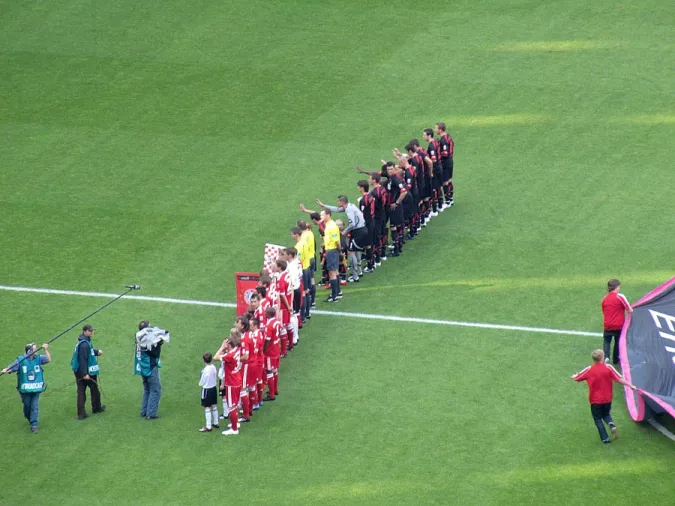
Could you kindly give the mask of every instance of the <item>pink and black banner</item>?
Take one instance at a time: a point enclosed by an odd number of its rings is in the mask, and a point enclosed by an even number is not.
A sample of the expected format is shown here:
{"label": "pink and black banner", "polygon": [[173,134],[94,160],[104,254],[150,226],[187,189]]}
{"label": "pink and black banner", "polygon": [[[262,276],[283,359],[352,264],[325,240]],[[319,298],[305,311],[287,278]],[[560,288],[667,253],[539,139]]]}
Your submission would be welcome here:
{"label": "pink and black banner", "polygon": [[636,421],[641,421],[653,414],[668,413],[675,418],[675,277],[653,290],[633,305],[633,313],[629,315],[625,322],[620,339],[620,356],[622,371],[626,380],[637,386],[636,392],[626,387],[626,400],[631,417]]}

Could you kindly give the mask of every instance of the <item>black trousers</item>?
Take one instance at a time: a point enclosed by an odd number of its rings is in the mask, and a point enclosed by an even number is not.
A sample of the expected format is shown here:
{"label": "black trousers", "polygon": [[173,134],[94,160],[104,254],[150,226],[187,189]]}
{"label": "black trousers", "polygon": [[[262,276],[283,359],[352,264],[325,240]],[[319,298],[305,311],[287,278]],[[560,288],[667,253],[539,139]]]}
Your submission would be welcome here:
{"label": "black trousers", "polygon": [[89,388],[91,395],[91,401],[92,411],[95,412],[99,411],[101,407],[100,392],[98,385],[98,376],[90,376],[89,381],[76,376],[77,382],[77,410],[78,416],[85,416],[86,414],[85,406],[86,400],[86,389]]}
{"label": "black trousers", "polygon": [[618,364],[619,360],[619,343],[621,332],[621,330],[604,330],[603,335],[603,350],[606,358],[609,359],[610,357],[610,350],[611,346],[612,338],[614,338],[614,347],[612,357],[612,361],[614,365]]}
{"label": "black trousers", "polygon": [[611,429],[614,425],[614,424],[610,414],[611,408],[611,401],[610,403],[598,404],[591,404],[591,412],[595,423],[602,441],[609,440],[608,435],[604,426],[603,422],[607,424]]}

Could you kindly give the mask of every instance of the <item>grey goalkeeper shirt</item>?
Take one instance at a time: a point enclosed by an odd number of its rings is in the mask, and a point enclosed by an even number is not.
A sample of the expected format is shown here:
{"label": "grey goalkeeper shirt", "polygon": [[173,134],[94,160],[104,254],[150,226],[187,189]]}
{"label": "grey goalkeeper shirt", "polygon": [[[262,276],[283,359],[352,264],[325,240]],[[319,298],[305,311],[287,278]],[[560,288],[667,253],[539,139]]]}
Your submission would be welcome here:
{"label": "grey goalkeeper shirt", "polygon": [[332,211],[330,212],[345,212],[349,221],[349,225],[345,229],[345,233],[352,230],[356,230],[367,227],[362,213],[358,207],[352,203],[348,203],[346,207],[324,206]]}

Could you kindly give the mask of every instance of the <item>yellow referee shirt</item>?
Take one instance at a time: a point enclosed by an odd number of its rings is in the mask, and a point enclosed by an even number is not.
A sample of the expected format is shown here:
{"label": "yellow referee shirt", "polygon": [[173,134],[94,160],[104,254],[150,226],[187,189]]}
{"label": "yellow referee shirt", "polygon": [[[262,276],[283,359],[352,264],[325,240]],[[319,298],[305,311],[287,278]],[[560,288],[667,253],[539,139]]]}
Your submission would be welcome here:
{"label": "yellow referee shirt", "polygon": [[298,252],[298,257],[301,262],[303,270],[309,269],[310,265],[310,259],[313,258],[309,255],[306,241],[302,238],[296,243],[295,247]]}
{"label": "yellow referee shirt", "polygon": [[315,258],[316,254],[316,250],[315,237],[311,230],[304,230],[301,235],[301,240],[305,241],[308,253],[308,258]]}
{"label": "yellow referee shirt", "polygon": [[332,219],[325,225],[324,238],[324,247],[326,251],[338,249],[340,245],[340,231],[336,223]]}

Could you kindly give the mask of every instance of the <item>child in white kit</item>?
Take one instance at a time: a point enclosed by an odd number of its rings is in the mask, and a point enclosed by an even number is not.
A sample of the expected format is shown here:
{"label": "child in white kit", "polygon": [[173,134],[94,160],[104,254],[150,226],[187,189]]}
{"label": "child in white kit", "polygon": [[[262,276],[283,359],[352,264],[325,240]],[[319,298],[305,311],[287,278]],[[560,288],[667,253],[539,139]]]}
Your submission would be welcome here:
{"label": "child in white kit", "polygon": [[199,385],[202,389],[201,398],[201,404],[205,411],[206,425],[198,430],[201,432],[212,432],[212,427],[219,428],[219,424],[217,400],[217,371],[215,365],[211,364],[213,359],[212,354],[207,352],[203,355],[203,359],[205,366],[202,370]]}

